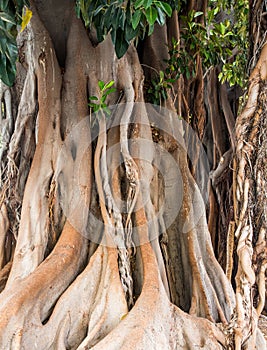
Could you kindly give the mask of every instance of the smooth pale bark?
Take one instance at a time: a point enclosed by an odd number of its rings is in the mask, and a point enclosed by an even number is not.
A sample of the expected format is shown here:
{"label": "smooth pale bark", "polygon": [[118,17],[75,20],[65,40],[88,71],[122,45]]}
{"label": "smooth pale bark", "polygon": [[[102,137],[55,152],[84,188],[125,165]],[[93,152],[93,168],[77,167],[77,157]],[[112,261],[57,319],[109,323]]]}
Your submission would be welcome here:
{"label": "smooth pale bark", "polygon": [[[200,149],[196,143],[196,151],[191,160],[191,173],[189,169],[185,142],[175,138],[180,134],[188,135],[188,126],[178,124],[174,96],[168,98],[165,110],[144,104],[144,74],[137,51],[132,45],[122,59],[117,60],[110,37],[96,47],[90,40],[88,34],[68,3],[65,20],[69,27],[62,38],[58,36],[57,24],[45,20],[50,12],[49,3],[36,1],[42,21],[32,3],[33,16],[30,24],[19,39],[21,48],[17,82],[14,89],[1,88],[1,95],[9,109],[3,127],[6,137],[3,161],[6,171],[1,188],[0,233],[0,333],[0,348],[7,349],[188,349],[222,349],[235,343],[233,338],[235,297],[232,287],[215,256],[205,214],[206,207],[197,184],[196,164]],[[177,88],[178,109],[189,117],[189,108],[194,111],[194,122],[200,139],[204,138],[205,113],[203,73],[199,56],[197,77],[191,81],[180,79]],[[179,36],[178,20],[171,19],[168,27],[157,27],[155,33],[148,39],[143,61],[155,70],[164,69],[164,59],[168,57],[167,48],[157,41],[171,42],[171,35]],[[104,113],[88,116],[88,96],[100,96],[98,80],[107,82],[114,80],[117,91],[106,102],[116,105],[116,115],[106,121]],[[236,344],[243,343],[245,332],[240,320],[243,291],[238,279],[242,272],[238,271],[237,282],[238,329],[236,329]],[[255,325],[250,343],[261,350],[265,346]],[[180,209],[169,226],[168,219],[172,214],[172,205],[179,195],[183,198]],[[215,143],[221,157],[227,148],[218,136]],[[221,125],[227,125],[229,134],[234,120],[231,115]],[[218,133],[213,110],[211,123],[214,137]],[[261,265],[260,296],[264,294],[262,283],[265,269]],[[153,122],[155,116],[161,120],[162,129],[157,129]],[[219,166],[213,174],[214,185],[220,176]],[[264,234],[256,245],[261,253]],[[16,245],[8,238],[13,228]],[[206,2],[200,2],[198,10],[205,10]],[[64,5],[60,0],[57,4],[57,14]],[[196,94],[194,102],[189,90],[193,87]],[[228,113],[229,105],[224,101],[224,114]],[[168,186],[173,188],[168,198],[165,193]],[[204,179],[199,179],[200,188],[205,188]],[[251,272],[245,274],[252,286]],[[239,268],[246,268],[241,256]],[[98,127],[98,135],[94,138],[94,130]],[[262,311],[262,299],[257,311]],[[89,220],[92,213],[97,220]],[[11,101],[17,108],[10,109]],[[237,178],[237,183],[242,185],[242,179]],[[166,173],[169,183],[164,183]],[[177,168],[180,178],[177,182]]]}

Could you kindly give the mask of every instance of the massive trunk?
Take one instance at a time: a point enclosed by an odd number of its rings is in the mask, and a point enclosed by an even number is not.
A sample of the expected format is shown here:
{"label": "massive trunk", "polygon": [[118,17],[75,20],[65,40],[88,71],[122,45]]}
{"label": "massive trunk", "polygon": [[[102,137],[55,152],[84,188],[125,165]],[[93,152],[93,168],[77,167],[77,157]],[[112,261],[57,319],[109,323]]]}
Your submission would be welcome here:
{"label": "massive trunk", "polygon": [[[33,15],[30,25],[19,37],[20,55],[16,84],[11,90],[1,84],[2,112],[0,246],[0,349],[199,349],[219,349],[236,346],[240,348],[250,334],[242,319],[241,300],[248,300],[253,283],[253,273],[242,263],[243,255],[251,252],[241,248],[243,233],[239,237],[238,253],[240,262],[236,280],[237,290],[237,315],[235,309],[235,296],[230,282],[216,258],[213,250],[231,277],[232,250],[227,261],[218,253],[221,247],[226,247],[227,235],[218,234],[215,218],[216,206],[218,211],[218,197],[222,202],[228,193],[220,191],[222,178],[226,175],[228,190],[232,186],[227,170],[235,143],[232,131],[234,121],[225,86],[220,88],[223,104],[221,126],[215,122],[217,96],[214,87],[217,83],[215,69],[208,77],[208,96],[204,96],[203,72],[200,65],[195,78],[191,81],[179,79],[176,88],[176,106],[171,95],[161,108],[144,103],[144,77],[141,63],[159,71],[168,55],[161,42],[170,42],[172,36],[179,36],[177,18],[173,17],[166,27],[158,28],[145,44],[142,54],[138,55],[135,48],[131,46],[123,58],[117,60],[110,38],[96,46],[91,32],[90,36],[75,15],[72,2],[57,1],[54,13],[64,13],[62,22],[50,17],[50,2],[37,1],[32,6]],[[201,140],[205,141],[204,127],[207,123],[210,127],[215,146],[213,150],[209,219],[210,236],[206,219],[206,203],[202,196],[207,184],[200,175],[207,163],[201,155]],[[98,80],[115,81],[116,91],[109,99],[112,113],[109,120],[104,113],[89,115],[88,96],[99,96]],[[255,323],[252,330],[253,339],[249,342],[262,350],[265,345]],[[177,117],[176,109],[186,117],[193,116],[195,132]],[[239,194],[237,201],[247,198],[246,181],[238,178]],[[225,227],[234,227],[233,218],[224,211],[218,212]],[[259,227],[255,254],[261,254],[264,227]],[[267,171],[259,173],[257,185],[262,186]],[[242,209],[238,221],[239,232],[247,227],[242,220]],[[225,142],[219,131],[223,127],[231,142]],[[253,313],[244,316],[245,322],[258,319]],[[248,290],[243,285],[242,273],[248,280]],[[209,110],[209,121],[205,120],[205,103]],[[263,294],[262,277],[259,283],[259,296]],[[259,275],[263,276],[265,264],[261,264]],[[243,155],[237,152],[237,161],[243,159]],[[261,311],[263,302],[261,298],[257,311]],[[150,76],[149,67],[145,77]]]}

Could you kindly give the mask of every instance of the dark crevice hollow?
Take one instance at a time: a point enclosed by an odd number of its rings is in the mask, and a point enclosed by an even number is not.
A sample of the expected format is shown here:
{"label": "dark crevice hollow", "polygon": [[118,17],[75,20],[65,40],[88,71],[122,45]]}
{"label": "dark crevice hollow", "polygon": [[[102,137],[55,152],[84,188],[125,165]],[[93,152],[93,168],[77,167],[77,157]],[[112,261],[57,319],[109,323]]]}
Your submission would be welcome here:
{"label": "dark crevice hollow", "polygon": [[49,33],[51,38],[53,42],[59,65],[62,67],[65,67],[67,39],[69,33],[70,23],[72,16],[72,10],[76,3],[72,0],[36,0],[35,3],[38,13],[44,25]]}

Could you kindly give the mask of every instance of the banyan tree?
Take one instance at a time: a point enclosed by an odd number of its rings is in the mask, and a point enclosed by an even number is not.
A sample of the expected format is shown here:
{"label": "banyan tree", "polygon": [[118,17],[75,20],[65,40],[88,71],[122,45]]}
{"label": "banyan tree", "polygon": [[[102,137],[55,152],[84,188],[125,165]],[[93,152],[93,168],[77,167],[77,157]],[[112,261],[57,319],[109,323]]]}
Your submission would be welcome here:
{"label": "banyan tree", "polygon": [[133,1],[46,0],[12,1],[1,0],[0,5],[0,63],[1,129],[0,158],[1,162],[0,195],[0,349],[80,349],[109,350],[128,349],[265,349],[266,345],[258,323],[265,311],[267,147],[267,132],[266,104],[267,88],[266,3],[259,1],[178,1],[141,0]]}

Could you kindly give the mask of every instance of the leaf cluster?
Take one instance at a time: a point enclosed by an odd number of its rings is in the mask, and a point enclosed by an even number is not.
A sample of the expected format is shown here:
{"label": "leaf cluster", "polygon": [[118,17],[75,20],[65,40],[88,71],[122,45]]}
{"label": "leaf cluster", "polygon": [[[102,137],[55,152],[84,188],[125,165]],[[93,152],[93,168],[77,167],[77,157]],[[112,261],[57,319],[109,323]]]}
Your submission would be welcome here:
{"label": "leaf cluster", "polygon": [[[246,84],[247,71],[246,73],[248,45],[248,17],[249,13],[248,4],[248,0],[240,0],[236,2],[234,8],[230,1],[222,0],[217,1],[210,0],[208,10],[206,16],[201,12],[197,12],[192,10],[185,16],[179,16],[182,23],[181,38],[179,42],[173,39],[169,51],[169,58],[166,62],[166,68],[164,72],[160,71],[156,77],[152,80],[150,85],[147,90],[147,96],[150,102],[156,104],[160,104],[162,100],[166,100],[168,95],[168,90],[172,89],[172,85],[182,75],[189,80],[196,75],[197,60],[198,54],[201,58],[204,72],[217,65],[221,66],[221,71],[219,75],[219,80],[223,82],[227,81],[230,86],[237,84],[242,87]],[[221,11],[223,11],[225,19],[222,21],[218,21],[218,17]],[[199,16],[203,16],[204,21],[199,21]]]}
{"label": "leaf cluster", "polygon": [[88,104],[91,108],[93,113],[96,113],[96,117],[100,114],[98,113],[103,113],[107,116],[110,116],[111,112],[106,103],[107,96],[116,91],[116,88],[113,87],[114,83],[113,79],[110,82],[106,83],[104,81],[100,80],[98,81],[99,93],[99,97],[95,96],[91,96],[89,97],[90,103]]}
{"label": "leaf cluster", "polygon": [[[248,47],[248,28],[249,18],[248,0],[242,0],[236,1],[234,5],[225,0],[220,1],[210,0],[206,17],[201,12],[190,11],[187,16],[181,16],[184,26],[181,32],[181,47],[186,48],[187,52],[181,51],[179,57],[188,56],[187,61],[191,61],[191,67],[196,66],[196,58],[198,54],[201,57],[204,70],[207,70],[217,65],[222,65],[222,71],[218,77],[222,82],[226,81],[231,85],[237,84],[243,87],[246,81],[246,67]],[[189,70],[185,73],[188,79],[191,73],[194,75],[194,70],[192,69],[190,74]],[[198,20],[198,16],[204,16],[204,24]],[[218,22],[218,18],[223,14],[224,19]],[[186,61],[185,57],[183,60]]]}
{"label": "leaf cluster", "polygon": [[228,81],[231,86],[237,84],[244,87],[247,82],[248,78],[248,63],[249,41],[249,4],[248,0],[240,0],[236,1],[232,11],[235,19],[234,23],[232,27],[233,36],[232,41],[232,46],[235,48],[236,52],[235,56],[225,61],[222,67],[222,71],[219,75],[219,80],[222,82]]}
{"label": "leaf cluster", "polygon": [[120,0],[112,0],[108,1],[102,0],[76,0],[76,11],[78,16],[83,18],[86,27],[90,27],[94,25],[97,33],[97,37],[99,42],[103,41],[107,34],[110,33],[115,49],[117,57],[120,58],[125,54],[132,40],[144,39],[145,35],[151,35],[154,29],[155,22],[163,26],[167,16],[171,17],[172,11],[172,7],[166,2],[158,0],[140,0],[134,1],[130,0],[126,1]]}
{"label": "leaf cluster", "polygon": [[179,50],[180,43],[173,38],[172,39],[172,43],[168,50],[169,58],[168,60],[165,60],[166,64],[166,67],[165,71],[160,71],[156,77],[151,80],[151,84],[147,91],[147,95],[148,99],[151,103],[159,105],[161,101],[166,100],[168,96],[168,90],[171,90],[173,86],[171,85],[179,79],[180,75],[185,75],[188,79],[195,74],[195,67],[192,63],[192,59],[188,52],[184,50]]}
{"label": "leaf cluster", "polygon": [[16,38],[18,33],[16,28],[22,23],[23,9],[24,5],[29,6],[28,0],[0,0],[0,78],[6,85],[11,86],[15,80],[16,72],[16,63],[18,52],[16,42]]}
{"label": "leaf cluster", "polygon": [[173,80],[166,77],[166,73],[164,71],[160,71],[157,78],[151,80],[151,84],[148,88],[147,91],[147,95],[148,101],[152,103],[157,105],[161,103],[162,100],[166,100],[168,95],[168,94],[167,90],[172,88],[171,82],[172,84]]}

